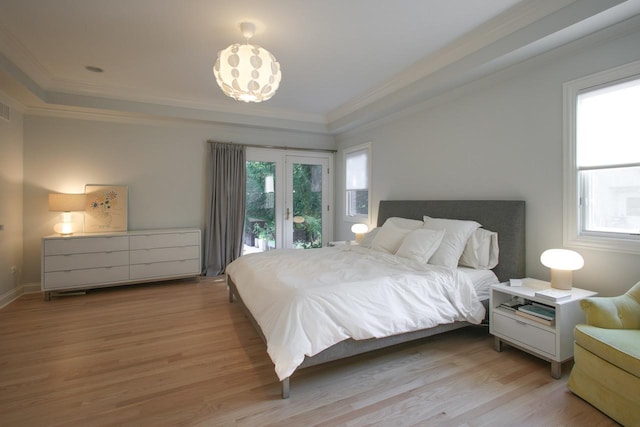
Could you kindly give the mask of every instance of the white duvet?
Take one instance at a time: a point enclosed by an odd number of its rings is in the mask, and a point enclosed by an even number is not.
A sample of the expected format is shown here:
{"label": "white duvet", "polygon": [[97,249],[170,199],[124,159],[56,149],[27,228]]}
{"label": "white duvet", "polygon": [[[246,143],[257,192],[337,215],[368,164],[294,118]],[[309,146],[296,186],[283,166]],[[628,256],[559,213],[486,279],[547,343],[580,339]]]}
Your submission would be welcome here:
{"label": "white duvet", "polygon": [[413,263],[396,256],[354,246],[337,247],[308,250],[280,250],[242,256],[227,266],[226,271],[236,285],[240,295],[260,326],[267,340],[268,351],[280,380],[289,377],[307,356],[312,356],[341,341],[350,338],[358,340],[383,337],[459,321],[466,321],[477,324],[484,318],[485,310],[467,276],[456,269]]}

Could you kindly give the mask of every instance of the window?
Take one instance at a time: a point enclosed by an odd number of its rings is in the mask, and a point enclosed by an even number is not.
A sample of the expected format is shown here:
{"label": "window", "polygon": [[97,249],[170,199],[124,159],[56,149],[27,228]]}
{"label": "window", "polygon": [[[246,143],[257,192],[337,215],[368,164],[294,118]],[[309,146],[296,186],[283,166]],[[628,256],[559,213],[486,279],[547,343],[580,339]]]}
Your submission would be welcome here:
{"label": "window", "polygon": [[346,149],[344,153],[345,163],[345,190],[346,198],[345,202],[346,212],[346,220],[353,222],[369,222],[370,202],[370,144],[369,143]]}
{"label": "window", "polygon": [[640,61],[623,67],[571,82],[565,85],[565,235],[565,245],[593,247],[635,253],[640,253],[640,122],[637,115],[640,110]]}

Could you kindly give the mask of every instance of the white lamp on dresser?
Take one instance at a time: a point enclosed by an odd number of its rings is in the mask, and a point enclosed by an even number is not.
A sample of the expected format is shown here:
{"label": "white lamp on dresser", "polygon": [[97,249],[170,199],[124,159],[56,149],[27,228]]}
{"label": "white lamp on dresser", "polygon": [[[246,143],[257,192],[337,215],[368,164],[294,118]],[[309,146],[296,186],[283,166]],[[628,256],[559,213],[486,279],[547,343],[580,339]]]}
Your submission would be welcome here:
{"label": "white lamp on dresser", "polygon": [[48,211],[62,212],[62,221],[54,225],[54,231],[61,235],[71,235],[75,231],[73,225],[71,218],[71,212],[85,211],[86,194],[80,194],[50,193],[48,199]]}

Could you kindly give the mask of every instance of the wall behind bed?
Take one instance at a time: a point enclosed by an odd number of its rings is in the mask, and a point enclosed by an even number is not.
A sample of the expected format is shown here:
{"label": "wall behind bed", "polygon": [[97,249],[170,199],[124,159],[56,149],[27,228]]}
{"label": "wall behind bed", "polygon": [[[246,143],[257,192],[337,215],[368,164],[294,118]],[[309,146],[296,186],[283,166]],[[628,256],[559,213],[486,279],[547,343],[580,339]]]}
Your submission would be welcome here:
{"label": "wall behind bed", "polygon": [[[422,106],[398,114],[366,129],[357,129],[338,137],[339,154],[336,158],[339,172],[336,182],[336,238],[351,239],[350,224],[344,221],[342,149],[365,142],[372,142],[372,187],[373,225],[376,218],[378,201],[385,199],[499,199],[526,200],[526,227],[527,275],[546,280],[550,278],[548,269],[539,263],[539,254],[546,249],[563,247],[562,168],[562,83],[640,59],[640,30],[636,30],[613,39],[598,39],[589,45],[586,40],[566,46],[427,101]],[[620,294],[640,280],[640,256],[620,253],[579,249],[585,260],[585,267],[573,274],[576,286],[595,290],[604,295]]]}

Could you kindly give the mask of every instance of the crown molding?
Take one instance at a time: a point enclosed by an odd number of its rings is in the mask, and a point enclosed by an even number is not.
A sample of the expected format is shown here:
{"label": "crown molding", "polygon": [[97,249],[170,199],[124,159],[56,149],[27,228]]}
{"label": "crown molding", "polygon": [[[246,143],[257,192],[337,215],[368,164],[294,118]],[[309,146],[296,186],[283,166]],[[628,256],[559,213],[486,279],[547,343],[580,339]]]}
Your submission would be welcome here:
{"label": "crown molding", "polygon": [[[463,85],[516,64],[525,60],[616,24],[637,13],[640,1],[634,0],[627,2],[620,0],[600,1],[596,0],[570,1],[567,6],[557,9],[553,13],[546,15],[539,10],[537,16],[544,16],[515,31],[511,31],[508,36],[498,37],[492,43],[486,44],[481,48],[445,65],[432,65],[429,74],[402,87],[398,85],[395,90],[376,100],[369,100],[361,104],[356,108],[347,108],[338,112],[334,111],[329,116],[329,132],[335,135],[343,133],[359,127],[420,103]],[[496,30],[495,37],[501,32]],[[514,11],[507,11],[510,16]],[[518,27],[514,24],[510,29]]]}
{"label": "crown molding", "polygon": [[332,123],[371,104],[440,70],[457,61],[486,47],[499,40],[509,36],[518,30],[522,29],[572,3],[577,0],[546,0],[542,1],[520,3],[436,52],[435,54],[416,63],[408,69],[359,97],[354,99],[331,111],[327,115],[328,122]]}
{"label": "crown molding", "polygon": [[50,87],[51,81],[51,72],[43,64],[38,61],[31,51],[18,40],[8,28],[4,17],[0,14],[0,50],[8,60],[31,80],[40,88],[45,88]]}
{"label": "crown molding", "polygon": [[321,114],[312,114],[272,108],[262,108],[258,111],[249,111],[253,105],[225,99],[224,102],[214,101],[204,98],[197,99],[193,98],[159,96],[155,94],[141,92],[132,88],[112,85],[101,85],[85,82],[79,83],[61,79],[52,79],[52,87],[57,88],[51,93],[63,93],[71,97],[75,95],[80,97],[88,95],[100,98],[137,103],[157,104],[165,106],[206,111],[215,113],[220,112],[279,120],[279,119],[325,126],[327,124],[325,116]]}
{"label": "crown molding", "polygon": [[604,28],[603,24],[597,29],[584,24],[606,15],[610,18],[606,25],[612,25],[635,13],[640,0],[532,0],[521,2],[430,56],[418,62],[405,71],[364,94],[323,115],[268,108],[260,108],[231,101],[227,102],[160,96],[150,93],[140,93],[138,89],[83,82],[79,83],[54,77],[12,34],[0,16],[0,53],[0,77],[10,76],[33,95],[32,99],[21,99],[27,114],[53,115],[56,109],[62,114],[95,114],[119,120],[128,115],[132,120],[154,117],[189,124],[217,125],[222,124],[324,135],[337,135],[374,122],[495,72]]}
{"label": "crown molding", "polygon": [[[379,118],[349,129],[337,135],[338,141],[376,128],[416,114],[449,102],[457,98],[461,97],[482,87],[498,84],[502,81],[510,79],[535,67],[539,67],[562,59],[579,52],[610,41],[628,36],[638,32],[640,28],[640,13],[630,18],[622,21],[591,34],[579,38],[569,43],[550,49],[545,49],[538,55],[531,56],[527,55],[523,60],[511,66],[505,67],[462,85],[458,86],[432,97],[426,98],[422,101]],[[621,65],[620,69],[637,65],[640,61],[636,61],[631,64]],[[613,15],[610,19],[618,21]],[[543,40],[539,43],[544,45]]]}

